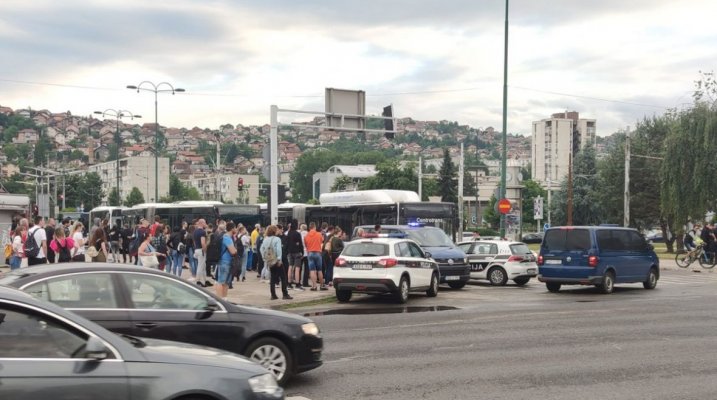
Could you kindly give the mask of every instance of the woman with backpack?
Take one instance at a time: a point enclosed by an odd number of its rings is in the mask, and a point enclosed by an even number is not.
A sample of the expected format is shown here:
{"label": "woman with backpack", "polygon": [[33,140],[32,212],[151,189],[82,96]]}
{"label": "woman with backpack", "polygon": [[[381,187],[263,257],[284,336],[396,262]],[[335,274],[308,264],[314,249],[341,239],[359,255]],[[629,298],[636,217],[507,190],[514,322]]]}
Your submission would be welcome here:
{"label": "woman with backpack", "polygon": [[64,227],[60,227],[55,230],[54,235],[54,239],[50,243],[50,247],[57,256],[57,263],[63,263],[72,261],[72,250],[74,247],[74,241],[70,238],[65,237]]}
{"label": "woman with backpack", "polygon": [[167,245],[171,262],[171,267],[168,272],[181,278],[184,258],[186,251],[186,247],[183,242],[184,233],[179,226],[175,226],[168,240]]}
{"label": "woman with backpack", "polygon": [[154,235],[149,235],[152,237],[151,244],[156,250],[159,261],[159,269],[163,271],[168,270],[168,268],[166,268],[168,259],[167,254],[167,236],[165,235],[166,229],[164,225],[159,224],[155,230]]}
{"label": "woman with backpack", "polygon": [[277,227],[271,224],[266,230],[266,236],[261,244],[260,251],[266,264],[265,268],[269,269],[271,275],[270,285],[271,300],[279,299],[277,298],[275,285],[281,281],[281,288],[284,300],[289,300],[293,299],[288,293],[287,287],[286,274],[283,265],[281,261],[282,257],[282,246],[281,239],[277,236]]}

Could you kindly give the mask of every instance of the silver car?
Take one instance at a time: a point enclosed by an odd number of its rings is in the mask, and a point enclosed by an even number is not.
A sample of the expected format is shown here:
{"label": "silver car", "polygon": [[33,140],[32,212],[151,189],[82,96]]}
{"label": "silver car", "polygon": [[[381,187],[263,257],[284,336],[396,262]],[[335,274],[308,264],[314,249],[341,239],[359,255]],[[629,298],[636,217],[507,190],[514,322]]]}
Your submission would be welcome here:
{"label": "silver car", "polygon": [[85,399],[220,399],[284,399],[284,394],[272,374],[262,367],[238,355],[210,348],[166,341],[117,336],[96,324],[52,304],[39,301],[24,293],[10,288],[0,287],[0,395],[2,399],[44,400]]}

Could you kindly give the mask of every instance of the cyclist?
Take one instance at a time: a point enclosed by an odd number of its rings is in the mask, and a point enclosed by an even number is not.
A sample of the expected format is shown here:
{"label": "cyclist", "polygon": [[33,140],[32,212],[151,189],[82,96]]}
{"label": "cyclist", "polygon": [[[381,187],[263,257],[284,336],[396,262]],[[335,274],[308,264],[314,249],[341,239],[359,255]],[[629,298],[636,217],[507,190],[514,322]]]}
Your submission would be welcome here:
{"label": "cyclist", "polygon": [[687,233],[686,231],[683,241],[684,246],[687,251],[693,251],[697,246],[696,239],[701,242],[700,236],[699,236],[698,232],[700,228],[700,224],[695,224]]}

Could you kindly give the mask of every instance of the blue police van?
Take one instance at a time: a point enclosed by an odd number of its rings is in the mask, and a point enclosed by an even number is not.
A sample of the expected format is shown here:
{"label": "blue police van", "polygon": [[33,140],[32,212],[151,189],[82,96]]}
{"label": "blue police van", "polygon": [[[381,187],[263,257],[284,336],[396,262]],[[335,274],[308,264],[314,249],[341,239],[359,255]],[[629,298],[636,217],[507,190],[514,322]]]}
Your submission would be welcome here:
{"label": "blue police van", "polygon": [[612,293],[615,284],[642,282],[645,289],[655,289],[659,276],[659,260],[651,244],[635,229],[612,226],[565,226],[546,229],[538,257],[538,280],[545,283],[549,292],[558,292],[562,285],[594,285],[604,294]]}

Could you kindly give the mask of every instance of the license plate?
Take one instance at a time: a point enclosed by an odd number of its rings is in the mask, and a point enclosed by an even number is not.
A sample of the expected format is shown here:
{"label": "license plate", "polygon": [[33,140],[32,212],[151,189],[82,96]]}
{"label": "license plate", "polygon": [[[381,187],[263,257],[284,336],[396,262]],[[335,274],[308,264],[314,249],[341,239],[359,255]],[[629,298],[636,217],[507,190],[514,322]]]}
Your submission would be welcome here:
{"label": "license plate", "polygon": [[372,270],[373,266],[370,264],[356,264],[352,266],[353,271],[354,270]]}
{"label": "license plate", "polygon": [[459,280],[460,278],[460,276],[446,276],[445,279],[447,281],[452,281]]}
{"label": "license plate", "polygon": [[546,260],[545,263],[548,264],[562,264],[562,261],[560,260]]}
{"label": "license plate", "polygon": [[527,271],[528,274],[535,274],[536,272],[537,271],[533,268],[529,269]]}

